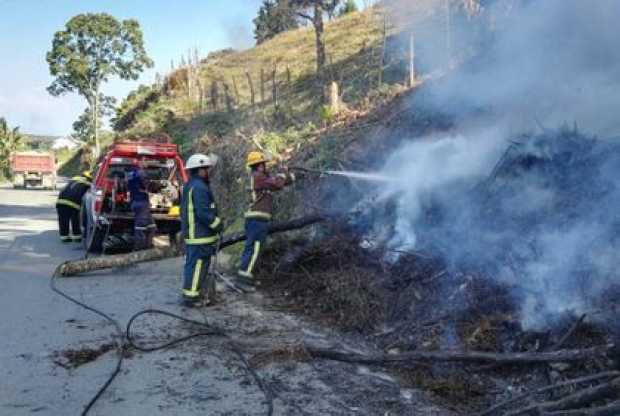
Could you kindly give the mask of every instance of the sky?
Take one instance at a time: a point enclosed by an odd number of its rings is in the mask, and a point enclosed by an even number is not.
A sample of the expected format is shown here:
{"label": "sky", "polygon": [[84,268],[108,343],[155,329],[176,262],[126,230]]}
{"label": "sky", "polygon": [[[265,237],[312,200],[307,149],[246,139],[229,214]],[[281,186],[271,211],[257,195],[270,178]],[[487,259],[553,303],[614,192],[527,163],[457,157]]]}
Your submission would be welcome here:
{"label": "sky", "polygon": [[141,83],[149,84],[154,81],[156,72],[165,73],[169,71],[173,59],[177,64],[189,48],[198,47],[201,56],[205,56],[211,51],[227,47],[246,48],[253,45],[252,21],[262,0],[20,0],[0,0],[0,117],[5,117],[11,126],[20,126],[21,131],[32,134],[66,135],[71,132],[73,122],[87,106],[85,100],[74,93],[59,97],[51,97],[45,89],[52,81],[45,58],[55,32],[62,29],[67,21],[76,14],[88,12],[106,12],[119,19],[136,18],[143,28],[146,50],[155,63],[154,68],[148,70],[135,82],[112,80],[104,86],[104,93],[120,99]]}

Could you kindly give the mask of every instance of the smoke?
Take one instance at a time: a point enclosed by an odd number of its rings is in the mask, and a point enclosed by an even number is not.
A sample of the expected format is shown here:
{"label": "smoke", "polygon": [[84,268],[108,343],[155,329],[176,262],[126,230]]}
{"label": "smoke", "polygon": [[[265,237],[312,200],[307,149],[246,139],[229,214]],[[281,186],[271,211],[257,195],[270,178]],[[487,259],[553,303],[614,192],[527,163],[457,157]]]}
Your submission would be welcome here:
{"label": "smoke", "polygon": [[[620,107],[620,50],[617,46],[620,30],[616,20],[620,13],[620,3],[613,0],[586,2],[578,0],[556,0],[534,1],[498,0],[483,8],[476,18],[460,20],[453,18],[452,35],[469,33],[463,38],[472,43],[454,47],[453,56],[472,50],[478,55],[447,82],[432,91],[434,104],[457,115],[464,109],[483,108],[495,111],[510,121],[513,128],[518,129],[528,126],[537,118],[547,125],[558,125],[564,121],[577,122],[581,127],[598,135],[607,136],[620,133],[620,122],[613,109]],[[445,53],[440,48],[436,53]]]}
{"label": "smoke", "polygon": [[[582,130],[605,136],[620,133],[620,118],[616,115],[620,104],[620,26],[615,21],[620,14],[620,2],[609,0],[586,2],[575,0],[500,0],[485,2],[477,15],[461,21],[464,26],[454,32],[470,34],[461,51],[473,52],[465,64],[415,97],[416,103],[449,114],[457,123],[455,134],[417,139],[403,145],[390,156],[381,173],[402,179],[381,188],[376,216],[383,219],[376,225],[391,249],[430,249],[441,254],[449,267],[479,271],[511,288],[521,307],[522,324],[527,328],[541,328],[566,312],[588,313],[604,295],[620,284],[617,268],[620,264],[620,215],[620,147],[616,141],[598,141],[566,128],[537,135],[528,134],[512,145],[507,141],[532,129],[535,119],[547,126],[557,126],[564,121],[577,122]],[[482,111],[489,126],[483,129],[466,129],[464,121]],[[393,2],[402,16],[414,1]],[[393,205],[392,213],[384,206]]]}

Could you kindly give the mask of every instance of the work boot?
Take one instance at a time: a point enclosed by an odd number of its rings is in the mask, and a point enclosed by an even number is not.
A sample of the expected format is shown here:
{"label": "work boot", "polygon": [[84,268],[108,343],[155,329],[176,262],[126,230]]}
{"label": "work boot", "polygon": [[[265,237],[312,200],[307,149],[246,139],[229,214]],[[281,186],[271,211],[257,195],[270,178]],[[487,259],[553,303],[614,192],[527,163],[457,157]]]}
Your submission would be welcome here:
{"label": "work boot", "polygon": [[255,292],[256,290],[256,285],[253,279],[238,275],[235,279],[234,283],[238,288],[247,293]]}
{"label": "work boot", "polygon": [[198,298],[194,298],[182,297],[181,302],[181,306],[183,306],[187,308],[198,308],[202,306],[201,303],[202,299]]}

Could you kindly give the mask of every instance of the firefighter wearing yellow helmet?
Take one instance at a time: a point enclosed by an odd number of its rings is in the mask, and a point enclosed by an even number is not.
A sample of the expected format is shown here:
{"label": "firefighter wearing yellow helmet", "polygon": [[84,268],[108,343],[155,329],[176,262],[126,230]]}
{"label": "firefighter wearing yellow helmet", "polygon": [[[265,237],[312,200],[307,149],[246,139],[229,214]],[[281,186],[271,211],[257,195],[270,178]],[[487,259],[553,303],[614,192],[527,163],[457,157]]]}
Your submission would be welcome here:
{"label": "firefighter wearing yellow helmet", "polygon": [[273,192],[279,191],[294,182],[295,178],[285,167],[282,173],[272,174],[267,167],[268,159],[262,152],[252,151],[247,156],[246,165],[249,171],[249,209],[245,214],[245,221],[246,243],[241,259],[238,273],[237,282],[241,288],[247,291],[255,290],[256,282],[253,273],[261,250],[264,246],[267,237],[269,224],[273,214]]}

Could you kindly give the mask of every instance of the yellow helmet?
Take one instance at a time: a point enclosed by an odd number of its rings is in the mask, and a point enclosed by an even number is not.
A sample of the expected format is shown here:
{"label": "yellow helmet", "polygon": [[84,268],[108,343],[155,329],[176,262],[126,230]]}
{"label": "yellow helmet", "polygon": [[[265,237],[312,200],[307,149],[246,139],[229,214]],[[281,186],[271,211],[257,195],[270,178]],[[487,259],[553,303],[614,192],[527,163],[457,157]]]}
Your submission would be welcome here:
{"label": "yellow helmet", "polygon": [[248,154],[247,159],[247,166],[250,167],[261,163],[265,163],[268,161],[267,160],[265,156],[262,152],[257,151],[253,151]]}
{"label": "yellow helmet", "polygon": [[177,217],[180,216],[180,207],[177,205],[175,205],[169,208],[168,214],[169,216],[173,216]]}
{"label": "yellow helmet", "polygon": [[82,172],[82,176],[86,177],[87,179],[92,180],[92,172],[89,170]]}

